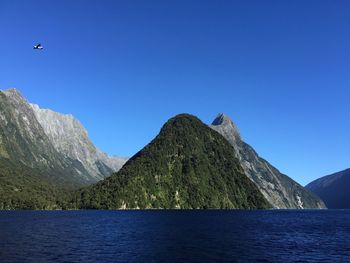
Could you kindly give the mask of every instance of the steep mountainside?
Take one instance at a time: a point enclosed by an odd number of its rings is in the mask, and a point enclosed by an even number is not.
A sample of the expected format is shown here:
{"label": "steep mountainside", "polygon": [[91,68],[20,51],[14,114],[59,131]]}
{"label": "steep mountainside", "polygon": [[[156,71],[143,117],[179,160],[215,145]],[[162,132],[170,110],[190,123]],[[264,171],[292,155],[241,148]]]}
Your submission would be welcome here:
{"label": "steep mountainside", "polygon": [[109,158],[94,147],[88,138],[85,130],[73,117],[63,116],[50,111],[46,116],[46,111],[38,108],[29,104],[16,89],[11,89],[0,93],[0,156],[11,161],[12,163],[22,165],[32,169],[37,169],[41,174],[46,176],[52,182],[63,185],[80,186],[94,183],[118,169],[122,163],[120,159],[113,159]]}
{"label": "steep mountainside", "polygon": [[219,114],[210,127],[224,136],[233,147],[233,151],[235,155],[240,161],[245,172],[248,176],[257,186],[268,201],[276,208],[325,208],[324,204],[318,197],[307,190],[287,176],[281,173],[274,167],[265,160],[258,156],[258,155],[253,148],[242,140],[237,128],[231,120],[230,118],[223,114]]}
{"label": "steep mountainside", "polygon": [[37,120],[31,108],[24,98],[14,89],[3,92],[0,92],[0,156],[10,161],[15,164],[23,165],[29,168],[35,168],[41,171],[45,172],[46,176],[56,183],[72,185],[83,185],[89,180],[80,175],[80,173],[86,173],[84,167],[79,163],[57,152],[53,146]]}
{"label": "steep mountainside", "polygon": [[308,184],[306,188],[318,195],[324,202],[328,208],[333,209],[350,209],[350,169],[346,169],[346,170],[322,177]]}
{"label": "steep mountainside", "polygon": [[171,119],[164,125],[156,138],[128,161],[120,171],[92,186],[86,188],[79,192],[77,198],[82,208],[101,208],[106,209],[129,208],[266,208],[270,206],[258,189],[246,176],[238,160],[234,155],[232,147],[221,135],[209,128],[193,115],[181,114]]}
{"label": "steep mountainside", "polygon": [[71,115],[66,115],[58,113],[48,109],[41,109],[38,105],[32,104],[31,105],[37,119],[43,128],[46,135],[47,135],[57,151],[69,157],[74,160],[78,160],[96,181],[100,180],[114,172],[119,170],[126,161],[126,158],[114,157],[110,157],[95,147],[90,140],[87,132],[80,122]]}

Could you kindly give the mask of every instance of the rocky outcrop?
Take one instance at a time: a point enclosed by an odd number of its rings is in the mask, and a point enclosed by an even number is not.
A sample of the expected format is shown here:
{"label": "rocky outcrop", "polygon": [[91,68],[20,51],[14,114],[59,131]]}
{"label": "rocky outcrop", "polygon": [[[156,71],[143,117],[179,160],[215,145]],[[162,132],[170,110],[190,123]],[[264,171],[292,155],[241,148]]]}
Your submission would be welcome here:
{"label": "rocky outcrop", "polygon": [[210,127],[218,132],[228,140],[232,146],[236,157],[239,159],[246,174],[258,187],[266,199],[276,208],[295,208],[299,209],[308,208],[325,208],[324,203],[316,196],[287,176],[281,173],[274,167],[258,155],[252,147],[243,141],[236,126],[229,117],[221,113],[215,119]]}

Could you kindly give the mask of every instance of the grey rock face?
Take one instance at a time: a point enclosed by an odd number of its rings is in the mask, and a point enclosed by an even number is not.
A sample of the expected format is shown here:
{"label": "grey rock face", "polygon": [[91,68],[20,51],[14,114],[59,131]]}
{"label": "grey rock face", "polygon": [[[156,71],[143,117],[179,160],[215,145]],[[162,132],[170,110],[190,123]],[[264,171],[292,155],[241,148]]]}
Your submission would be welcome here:
{"label": "grey rock face", "polygon": [[[27,102],[16,89],[11,89],[1,93],[0,111],[1,125],[0,123],[1,133],[1,146],[2,148],[1,155],[8,158],[15,159],[32,168],[38,164],[49,167],[56,165],[63,167],[64,165],[61,158],[57,158],[57,153],[50,143],[40,124],[37,120],[31,108]],[[54,158],[44,158],[44,156],[52,157]]]}
{"label": "grey rock face", "polygon": [[246,174],[258,187],[266,199],[276,208],[295,208],[299,209],[308,208],[325,208],[324,203],[315,195],[310,192],[287,176],[281,173],[274,167],[265,160],[260,157],[251,146],[245,143],[242,139],[237,128],[230,118],[224,114],[219,114],[210,127],[218,132],[228,140],[233,147],[233,150],[241,162]]}
{"label": "grey rock face", "polygon": [[95,147],[89,138],[87,132],[80,122],[71,115],[66,115],[55,112],[49,109],[41,109],[37,104],[30,104],[34,112],[37,119],[57,151],[61,152],[69,157],[82,163],[84,167],[89,173],[93,177],[98,181],[109,175],[113,172],[118,171],[126,161],[126,158],[114,157],[110,157]]}
{"label": "grey rock face", "polygon": [[64,115],[48,110],[42,110],[37,106],[29,104],[16,89],[8,89],[10,90],[0,92],[0,157],[9,159],[10,160],[32,168],[37,169],[38,173],[43,174],[53,181],[74,185],[87,185],[98,181],[113,172],[118,170],[126,160],[122,158],[110,157],[103,153],[94,146],[89,139],[86,131],[81,124],[70,115]]}

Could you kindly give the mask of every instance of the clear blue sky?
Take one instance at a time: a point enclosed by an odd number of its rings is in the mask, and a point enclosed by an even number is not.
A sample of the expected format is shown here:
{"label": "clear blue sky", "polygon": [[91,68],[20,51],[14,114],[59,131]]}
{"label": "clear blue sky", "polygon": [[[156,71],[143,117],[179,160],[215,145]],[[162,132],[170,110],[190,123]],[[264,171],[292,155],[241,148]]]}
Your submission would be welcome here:
{"label": "clear blue sky", "polygon": [[[196,115],[206,123],[210,123],[219,112],[226,112],[238,126],[245,140],[255,148],[260,155],[301,184],[305,184],[318,177],[349,167],[350,131],[350,1],[187,1],[100,1],[30,1],[0,0],[0,90],[16,86],[30,102],[64,113],[71,113],[80,120],[87,129],[93,142],[99,147],[110,154],[130,156],[139,150],[153,138],[167,119],[179,113],[187,112]],[[46,48],[42,51],[33,50],[32,46],[39,42]]]}

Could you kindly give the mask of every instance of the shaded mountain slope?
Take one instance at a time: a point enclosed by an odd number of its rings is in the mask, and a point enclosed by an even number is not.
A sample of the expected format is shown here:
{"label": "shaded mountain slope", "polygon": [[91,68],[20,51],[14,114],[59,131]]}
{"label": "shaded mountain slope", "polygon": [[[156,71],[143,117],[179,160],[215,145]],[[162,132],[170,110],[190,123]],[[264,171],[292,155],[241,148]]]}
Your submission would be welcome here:
{"label": "shaded mountain slope", "polygon": [[324,202],[329,209],[350,209],[350,168],[342,171],[326,176],[320,178],[308,184],[306,188],[318,195]]}

